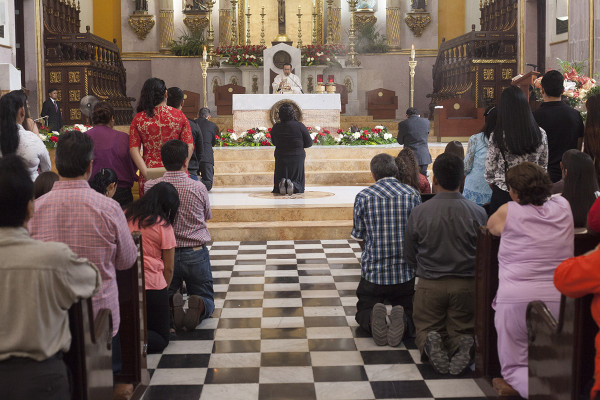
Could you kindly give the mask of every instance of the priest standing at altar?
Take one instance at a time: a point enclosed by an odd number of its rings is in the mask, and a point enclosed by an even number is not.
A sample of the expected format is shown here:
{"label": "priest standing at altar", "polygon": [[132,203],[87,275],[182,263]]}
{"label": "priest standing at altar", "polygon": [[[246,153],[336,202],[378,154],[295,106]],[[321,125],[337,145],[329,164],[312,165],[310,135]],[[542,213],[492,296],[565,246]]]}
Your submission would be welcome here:
{"label": "priest standing at altar", "polygon": [[273,88],[273,93],[288,93],[299,94],[303,93],[300,78],[292,73],[292,64],[286,63],[283,67],[283,73],[276,76],[274,79],[272,84]]}

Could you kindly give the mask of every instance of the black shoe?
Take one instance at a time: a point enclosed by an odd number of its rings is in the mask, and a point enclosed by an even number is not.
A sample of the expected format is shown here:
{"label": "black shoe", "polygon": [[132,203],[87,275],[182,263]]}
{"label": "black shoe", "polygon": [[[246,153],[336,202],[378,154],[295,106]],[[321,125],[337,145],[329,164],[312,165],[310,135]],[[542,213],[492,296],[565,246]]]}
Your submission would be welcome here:
{"label": "black shoe", "polygon": [[388,327],[386,319],[387,314],[387,310],[384,304],[378,303],[374,305],[371,311],[371,332],[375,343],[379,346],[383,346],[388,344]]}
{"label": "black shoe", "polygon": [[293,195],[294,193],[294,186],[291,180],[290,179],[286,179],[287,193],[287,195]]}
{"label": "black shoe", "polygon": [[278,188],[279,188],[279,192],[281,195],[285,195],[286,193],[286,179],[284,178],[282,178],[279,183]]}

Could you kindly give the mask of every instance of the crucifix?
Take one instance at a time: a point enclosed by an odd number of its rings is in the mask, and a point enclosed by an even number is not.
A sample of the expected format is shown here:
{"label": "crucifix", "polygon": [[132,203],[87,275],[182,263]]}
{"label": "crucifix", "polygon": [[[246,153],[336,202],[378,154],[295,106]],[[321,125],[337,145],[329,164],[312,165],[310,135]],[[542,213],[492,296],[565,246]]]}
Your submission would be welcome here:
{"label": "crucifix", "polygon": [[277,0],[278,4],[278,30],[279,34],[284,34],[286,33],[285,24],[285,0]]}

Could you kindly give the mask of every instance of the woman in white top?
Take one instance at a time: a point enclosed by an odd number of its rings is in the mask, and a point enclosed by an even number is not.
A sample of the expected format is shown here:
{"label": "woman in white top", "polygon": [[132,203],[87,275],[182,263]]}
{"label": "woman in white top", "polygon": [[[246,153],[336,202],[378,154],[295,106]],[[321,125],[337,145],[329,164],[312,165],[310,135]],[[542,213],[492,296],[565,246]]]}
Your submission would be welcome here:
{"label": "woman in white top", "polygon": [[51,163],[48,151],[40,138],[34,133],[23,128],[22,124],[25,119],[25,105],[19,91],[12,91],[0,98],[0,156],[15,153],[23,159],[33,182],[38,177],[39,171],[43,172],[51,170]]}

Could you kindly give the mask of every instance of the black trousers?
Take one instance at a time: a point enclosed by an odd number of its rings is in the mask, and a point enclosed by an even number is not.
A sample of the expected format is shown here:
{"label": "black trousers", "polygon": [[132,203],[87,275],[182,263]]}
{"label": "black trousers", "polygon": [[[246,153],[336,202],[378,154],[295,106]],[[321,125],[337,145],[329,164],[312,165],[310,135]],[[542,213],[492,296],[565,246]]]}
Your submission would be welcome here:
{"label": "black trousers", "polygon": [[490,202],[488,208],[487,207],[488,216],[490,216],[496,212],[499,207],[508,202],[512,200],[510,196],[509,192],[505,191],[494,185],[492,188],[492,194]]}
{"label": "black trousers", "polygon": [[206,162],[201,162],[199,167],[198,172],[200,176],[200,181],[205,185],[207,190],[210,191],[212,187],[213,183],[214,171],[214,165],[210,163]]}
{"label": "black trousers", "polygon": [[146,312],[148,336],[148,353],[158,353],[162,352],[169,342],[170,318],[170,312],[168,290],[168,286],[161,290],[146,290]]}
{"label": "black trousers", "polygon": [[13,357],[0,362],[0,399],[29,399],[60,400],[70,400],[71,396],[67,368],[62,358],[62,352],[42,362],[27,358]]}
{"label": "black trousers", "polygon": [[361,278],[356,292],[358,297],[357,308],[355,319],[360,326],[366,331],[371,333],[371,312],[374,305],[378,303],[383,303],[387,300],[392,306],[401,305],[404,309],[409,326],[409,330],[413,326],[412,322],[413,300],[415,279],[400,284],[388,285],[378,285]]}
{"label": "black trousers", "polygon": [[133,202],[133,197],[131,188],[119,187],[118,186],[113,197],[114,200],[118,202],[121,206],[123,208]]}

